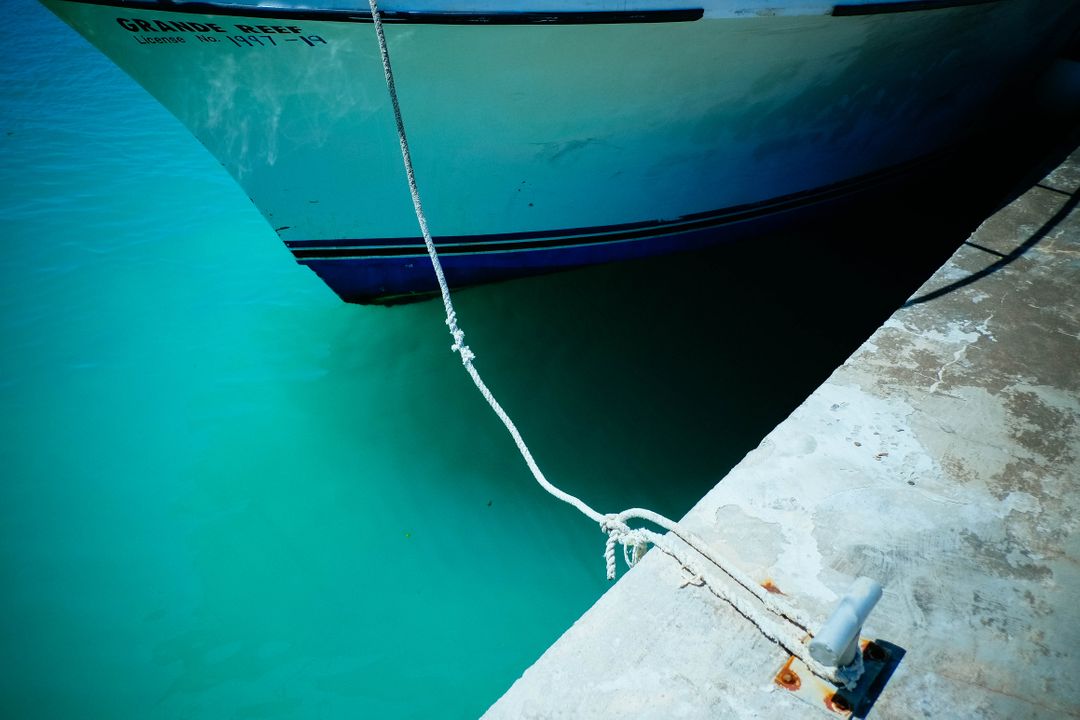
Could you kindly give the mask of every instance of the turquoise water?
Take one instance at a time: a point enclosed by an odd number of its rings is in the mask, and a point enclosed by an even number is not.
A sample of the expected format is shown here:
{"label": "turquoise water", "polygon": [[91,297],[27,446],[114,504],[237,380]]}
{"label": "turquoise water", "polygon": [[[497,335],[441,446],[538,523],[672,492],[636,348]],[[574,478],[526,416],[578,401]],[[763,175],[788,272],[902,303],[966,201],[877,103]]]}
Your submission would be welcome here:
{"label": "turquoise water", "polygon": [[[602,536],[589,523],[536,490],[514,449],[455,361],[437,304],[386,309],[345,306],[290,256],[228,176],[169,115],[42,7],[18,2],[1,32],[0,183],[3,294],[0,298],[0,587],[0,716],[21,718],[276,717],[475,717],[604,590]],[[461,312],[481,366],[519,419],[552,476],[604,508],[641,503],[680,513],[720,475],[730,457],[685,461],[683,403],[666,401],[661,388],[640,392],[652,374],[642,366],[618,367],[625,330],[604,327],[624,311],[578,280],[511,286],[462,294]],[[597,305],[587,318],[576,317],[578,300]]]}
{"label": "turquoise water", "polygon": [[[605,590],[602,534],[587,521],[541,492],[449,350],[440,306],[430,303],[388,309],[345,306],[291,256],[220,167],[168,114],[43,8],[20,1],[0,30],[0,239],[0,338],[0,716],[16,718],[464,718],[477,716]],[[525,433],[550,477],[604,511],[642,505],[678,517],[828,374],[956,243],[940,244],[898,270],[888,243],[852,254],[864,235],[828,229],[719,252],[561,274],[459,293],[459,310],[479,366]]]}

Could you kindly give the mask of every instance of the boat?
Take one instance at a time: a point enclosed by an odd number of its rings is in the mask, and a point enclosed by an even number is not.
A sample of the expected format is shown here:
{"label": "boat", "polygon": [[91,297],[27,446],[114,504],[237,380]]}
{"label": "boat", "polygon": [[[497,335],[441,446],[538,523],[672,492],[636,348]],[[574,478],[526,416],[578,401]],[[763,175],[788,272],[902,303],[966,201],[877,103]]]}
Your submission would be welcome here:
{"label": "boat", "polygon": [[[758,233],[873,187],[965,138],[1021,91],[1066,45],[1080,24],[1080,3],[1066,0],[386,0],[380,10],[420,190],[448,283],[454,288],[578,266],[681,251]],[[300,263],[309,267],[346,302],[389,304],[428,296],[438,289],[413,212],[371,11],[364,0],[313,6],[160,0],[40,0],[171,111],[229,171]]]}

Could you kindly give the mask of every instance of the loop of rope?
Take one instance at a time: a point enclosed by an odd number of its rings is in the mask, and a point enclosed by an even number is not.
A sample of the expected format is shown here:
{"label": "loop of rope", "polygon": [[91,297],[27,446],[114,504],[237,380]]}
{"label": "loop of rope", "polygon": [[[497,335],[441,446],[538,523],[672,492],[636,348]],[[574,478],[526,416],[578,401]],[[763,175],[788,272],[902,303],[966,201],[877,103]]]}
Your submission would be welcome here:
{"label": "loop of rope", "polygon": [[507,429],[536,481],[550,494],[574,507],[599,525],[607,535],[604,554],[608,580],[616,577],[615,544],[622,544],[625,563],[632,568],[651,543],[686,566],[664,536],[644,528],[631,528],[626,521],[632,519],[644,520],[669,532],[751,594],[772,614],[787,624],[786,628],[762,615],[755,606],[723,588],[723,583],[709,582],[710,589],[758,627],[761,632],[804,662],[814,673],[835,683],[836,676],[811,658],[803,641],[811,623],[796,608],[770,594],[745,574],[722,563],[701,540],[674,521],[648,510],[632,508],[616,514],[601,514],[580,499],[554,486],[543,474],[513,421],[498,402],[474,366],[475,355],[464,341],[464,332],[459,326],[442,266],[423,210],[395,85],[388,48],[377,0],[369,0],[370,7],[413,206],[429,258],[439,285],[446,316],[445,322],[453,341],[450,349],[459,355],[463,365],[481,394]]}

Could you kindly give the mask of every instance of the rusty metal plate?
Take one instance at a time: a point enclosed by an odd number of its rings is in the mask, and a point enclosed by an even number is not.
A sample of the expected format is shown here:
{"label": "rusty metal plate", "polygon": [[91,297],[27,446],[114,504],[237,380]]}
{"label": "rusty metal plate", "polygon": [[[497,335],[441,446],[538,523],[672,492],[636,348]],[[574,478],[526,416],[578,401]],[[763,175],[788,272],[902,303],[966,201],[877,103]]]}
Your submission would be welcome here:
{"label": "rusty metal plate", "polygon": [[903,649],[886,641],[861,638],[860,643],[865,670],[853,690],[841,689],[812,674],[805,664],[792,655],[773,678],[775,683],[801,700],[821,710],[823,714],[835,718],[865,718],[905,653]]}

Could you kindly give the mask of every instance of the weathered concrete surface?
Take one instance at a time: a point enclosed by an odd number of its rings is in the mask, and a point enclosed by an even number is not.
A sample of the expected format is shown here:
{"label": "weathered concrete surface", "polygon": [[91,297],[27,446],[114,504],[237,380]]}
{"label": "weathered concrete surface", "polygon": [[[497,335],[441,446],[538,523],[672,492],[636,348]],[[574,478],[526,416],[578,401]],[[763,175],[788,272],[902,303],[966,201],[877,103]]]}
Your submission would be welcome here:
{"label": "weathered concrete surface", "polygon": [[[894,642],[909,651],[870,715],[879,718],[989,718],[1080,717],[1080,276],[1080,151],[983,225],[934,277],[688,515],[684,522],[761,582],[769,579],[813,616],[824,618],[835,598],[859,574],[880,580],[886,592],[863,634]],[[794,699],[771,681],[787,655],[705,587],[681,586],[688,575],[669,557],[653,550],[565,634],[487,713],[488,718],[758,718],[827,718],[827,712]]]}

